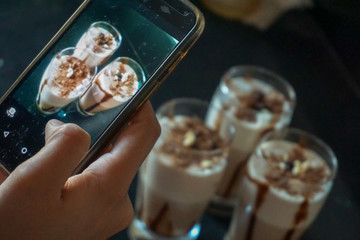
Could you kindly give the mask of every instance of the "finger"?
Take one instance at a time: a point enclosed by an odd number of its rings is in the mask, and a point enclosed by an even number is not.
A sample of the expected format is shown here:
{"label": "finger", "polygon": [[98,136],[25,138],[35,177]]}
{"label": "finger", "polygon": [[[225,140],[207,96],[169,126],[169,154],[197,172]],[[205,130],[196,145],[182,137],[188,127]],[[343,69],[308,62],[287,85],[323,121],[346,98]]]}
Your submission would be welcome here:
{"label": "finger", "polygon": [[46,126],[45,131],[45,138],[46,144],[38,153],[22,165],[19,166],[21,171],[28,174],[30,176],[36,175],[36,180],[41,182],[42,187],[47,183],[53,188],[59,187],[62,188],[67,179],[70,177],[75,168],[87,152],[90,144],[90,136],[83,130],[75,124],[64,124],[57,120],[50,120]]}
{"label": "finger", "polygon": [[84,172],[90,171],[92,173],[97,173],[91,175],[101,176],[105,183],[104,182],[105,187],[116,184],[118,190],[126,191],[134,177],[139,167],[149,153],[156,141],[160,133],[160,127],[151,104],[147,101],[144,105],[131,120],[129,125],[119,136],[115,142],[111,151],[108,153],[102,156],[96,161],[91,164]]}

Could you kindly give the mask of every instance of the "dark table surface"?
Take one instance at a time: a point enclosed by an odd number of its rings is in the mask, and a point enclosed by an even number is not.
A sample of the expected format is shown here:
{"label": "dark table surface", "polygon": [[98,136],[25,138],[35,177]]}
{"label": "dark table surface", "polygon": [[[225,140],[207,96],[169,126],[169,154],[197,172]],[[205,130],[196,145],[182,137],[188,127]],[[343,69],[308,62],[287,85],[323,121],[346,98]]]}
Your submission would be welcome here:
{"label": "dark table surface", "polygon": [[[296,90],[298,102],[293,121],[292,126],[304,129],[320,137],[332,147],[338,158],[339,170],[333,189],[323,209],[314,223],[302,239],[339,239],[356,240],[360,239],[360,159],[356,153],[360,146],[360,29],[359,15],[351,4],[342,5],[337,1],[319,1],[314,9],[304,11],[294,10],[285,14],[266,31],[260,31],[240,23],[224,20],[207,11],[199,3],[195,2],[204,13],[206,20],[206,27],[203,35],[186,57],[178,66],[152,98],[152,102],[155,108],[165,101],[177,97],[195,97],[209,101],[223,72],[233,65],[244,64],[258,65],[274,71],[286,78]],[[81,0],[46,0],[10,1],[0,0],[0,96],[6,90],[76,8],[80,4]],[[219,218],[206,213],[203,219],[200,240],[222,239],[230,220]],[[125,231],[115,235],[111,239],[128,239]],[[136,180],[129,191],[134,200]],[[347,4],[352,1],[342,1]]]}

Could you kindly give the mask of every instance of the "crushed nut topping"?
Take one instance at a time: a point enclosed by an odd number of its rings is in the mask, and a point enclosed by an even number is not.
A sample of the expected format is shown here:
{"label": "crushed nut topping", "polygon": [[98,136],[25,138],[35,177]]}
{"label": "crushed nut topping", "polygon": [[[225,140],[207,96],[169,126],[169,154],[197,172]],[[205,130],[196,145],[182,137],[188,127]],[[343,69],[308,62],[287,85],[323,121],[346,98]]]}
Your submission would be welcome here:
{"label": "crushed nut topping", "polygon": [[118,95],[124,98],[127,97],[131,96],[136,89],[138,85],[134,83],[138,81],[138,79],[135,73],[128,74],[126,78],[125,76],[126,70],[124,63],[120,63],[119,68],[114,71],[110,73],[112,77],[112,82],[110,88],[112,95],[114,96]]}
{"label": "crushed nut topping", "polygon": [[[184,118],[184,125],[176,126],[172,128],[167,140],[160,148],[161,152],[168,154],[174,157],[174,161],[177,166],[186,167],[192,164],[196,164],[202,168],[210,168],[220,162],[220,156],[215,155],[210,158],[204,159],[204,155],[200,152],[206,151],[210,151],[224,148],[226,145],[217,132],[207,127],[202,120],[194,118]],[[223,152],[219,151],[219,155],[223,154]],[[170,117],[168,121],[173,121]]]}
{"label": "crushed nut topping", "polygon": [[59,61],[62,61],[58,68],[57,74],[54,78],[54,83],[61,86],[60,92],[60,96],[66,97],[87,77],[89,73],[89,69],[84,62],[73,56],[69,56],[63,57],[64,59],[63,61],[59,55],[55,58]]}
{"label": "crushed nut topping", "polygon": [[201,163],[201,167],[205,169],[211,168],[214,164],[214,162],[210,160],[203,160]]}
{"label": "crushed nut topping", "polygon": [[192,131],[188,131],[184,134],[183,145],[186,147],[191,147],[196,141],[196,136],[194,132]]}
{"label": "crushed nut topping", "polygon": [[[281,155],[278,155],[270,151],[262,150],[262,154],[270,167],[269,171],[266,173],[265,177],[269,184],[274,187],[284,189],[290,194],[309,194],[308,191],[314,193],[321,183],[325,181],[330,177],[330,173],[328,167],[323,164],[312,166],[311,163],[312,159],[308,159],[308,157],[305,153],[307,148],[303,146],[297,145],[289,152]],[[309,190],[309,186],[315,186],[313,189]]]}

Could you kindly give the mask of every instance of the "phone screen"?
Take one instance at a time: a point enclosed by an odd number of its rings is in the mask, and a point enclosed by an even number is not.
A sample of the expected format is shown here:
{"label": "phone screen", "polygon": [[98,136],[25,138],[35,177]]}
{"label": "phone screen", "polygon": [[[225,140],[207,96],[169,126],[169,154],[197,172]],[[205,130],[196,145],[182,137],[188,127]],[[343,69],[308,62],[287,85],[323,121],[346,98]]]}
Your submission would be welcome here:
{"label": "phone screen", "polygon": [[44,129],[48,120],[56,118],[66,123],[76,123],[91,135],[92,145],[98,140],[115,117],[119,115],[135,95],[147,85],[155,73],[195,24],[196,18],[193,12],[184,5],[180,5],[176,9],[167,2],[159,0],[91,0],[86,5],[83,10],[69,25],[66,29],[45,52],[35,64],[23,77],[21,81],[3,101],[0,106],[0,160],[2,165],[11,172],[17,166],[40,150],[44,143]]}

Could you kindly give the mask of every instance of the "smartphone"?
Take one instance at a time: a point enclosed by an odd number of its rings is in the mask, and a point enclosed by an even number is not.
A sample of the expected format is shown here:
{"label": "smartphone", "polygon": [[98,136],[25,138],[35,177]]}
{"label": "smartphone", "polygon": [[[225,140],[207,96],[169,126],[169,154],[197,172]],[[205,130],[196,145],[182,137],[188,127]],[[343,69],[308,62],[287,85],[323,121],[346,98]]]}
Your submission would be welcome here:
{"label": "smartphone", "polygon": [[85,0],[59,31],[25,70],[0,100],[0,169],[7,174],[11,173],[18,165],[38,152],[44,145],[44,129],[48,120],[57,119],[67,123],[76,123],[91,135],[91,145],[87,155],[73,173],[78,173],[108,145],[119,130],[160,85],[185,55],[201,34],[204,28],[204,18],[200,11],[187,0]]}

